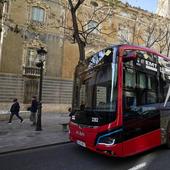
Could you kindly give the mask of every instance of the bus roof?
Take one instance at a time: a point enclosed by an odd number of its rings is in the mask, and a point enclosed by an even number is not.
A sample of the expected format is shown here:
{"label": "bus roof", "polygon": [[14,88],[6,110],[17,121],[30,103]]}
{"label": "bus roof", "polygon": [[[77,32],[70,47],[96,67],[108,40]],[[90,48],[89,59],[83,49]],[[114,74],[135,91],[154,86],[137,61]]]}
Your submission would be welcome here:
{"label": "bus roof", "polygon": [[99,51],[98,51],[90,56],[87,57],[87,60],[92,57],[92,56],[96,54],[102,50],[105,50],[106,49],[115,47],[120,48],[120,47],[126,50],[129,50],[127,49],[132,50],[137,50],[141,49],[139,50],[150,52],[163,58],[169,61],[170,61],[170,58],[164,55],[157,52],[155,52],[157,51],[150,48],[141,46],[133,45],[124,44],[120,44],[116,45],[114,44],[109,46],[105,48],[104,48]]}
{"label": "bus roof", "polygon": [[166,56],[157,52],[156,51],[151,49],[147,47],[138,46],[134,45],[123,44],[119,45],[112,45],[112,47],[117,47],[115,46],[120,47],[122,47],[124,49],[129,50],[127,49],[131,50],[129,49],[134,50],[138,50],[141,49],[139,50],[150,52],[161,57],[170,61],[170,58],[169,58]]}
{"label": "bus roof", "polygon": [[[105,51],[106,49],[106,51],[112,48],[118,48],[116,49],[121,48],[124,50],[138,50],[148,52],[160,57],[161,58],[167,61],[168,63],[170,60],[170,58],[169,58],[164,55],[159,53],[152,49],[146,47],[131,45],[126,44],[122,44],[116,45],[114,44],[109,46],[105,48],[104,48],[99,51],[98,51],[95,53],[91,55],[86,58],[86,61],[89,62],[89,61],[93,63],[92,61],[93,57],[94,59],[96,55],[97,57],[98,55],[101,51]],[[95,65],[100,62],[102,59],[102,58],[99,59],[98,57],[98,60],[95,61],[94,64]],[[95,62],[97,61],[97,63]]]}

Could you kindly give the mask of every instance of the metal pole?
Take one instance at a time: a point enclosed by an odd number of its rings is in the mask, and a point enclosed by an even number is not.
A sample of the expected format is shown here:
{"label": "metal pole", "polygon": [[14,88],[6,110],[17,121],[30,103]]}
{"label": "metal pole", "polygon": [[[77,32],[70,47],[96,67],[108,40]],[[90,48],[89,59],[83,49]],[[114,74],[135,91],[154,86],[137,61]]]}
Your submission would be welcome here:
{"label": "metal pole", "polygon": [[43,74],[43,61],[41,61],[40,70],[40,75],[39,90],[39,98],[38,109],[37,118],[36,127],[36,131],[41,131],[42,129],[41,124],[41,120],[42,106],[42,100],[41,102],[42,98],[42,88]]}

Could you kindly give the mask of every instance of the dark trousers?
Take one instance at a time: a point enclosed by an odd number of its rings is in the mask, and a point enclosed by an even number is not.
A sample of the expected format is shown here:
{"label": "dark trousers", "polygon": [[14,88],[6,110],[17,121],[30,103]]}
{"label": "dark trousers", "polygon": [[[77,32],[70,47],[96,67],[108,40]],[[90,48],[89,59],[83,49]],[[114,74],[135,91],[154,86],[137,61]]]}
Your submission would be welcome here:
{"label": "dark trousers", "polygon": [[21,121],[22,123],[23,119],[19,114],[20,113],[11,113],[10,116],[9,123],[13,122],[12,121],[13,116],[16,115]]}
{"label": "dark trousers", "polygon": [[33,125],[36,125],[36,112],[31,112],[30,119],[30,121],[34,122],[33,123]]}

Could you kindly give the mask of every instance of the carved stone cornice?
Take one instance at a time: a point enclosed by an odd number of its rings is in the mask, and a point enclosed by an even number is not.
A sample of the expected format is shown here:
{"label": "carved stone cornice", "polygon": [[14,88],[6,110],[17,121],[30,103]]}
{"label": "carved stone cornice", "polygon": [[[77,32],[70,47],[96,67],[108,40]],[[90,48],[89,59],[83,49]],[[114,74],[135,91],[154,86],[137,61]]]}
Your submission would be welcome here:
{"label": "carved stone cornice", "polygon": [[26,0],[29,5],[33,6],[37,6],[47,10],[49,9],[49,5],[47,3],[43,2],[40,0]]}
{"label": "carved stone cornice", "polygon": [[47,25],[45,23],[41,23],[34,21],[28,21],[27,23],[28,27],[27,25],[28,30],[32,30],[36,32],[43,32],[47,29]]}
{"label": "carved stone cornice", "polygon": [[38,49],[38,48],[42,47],[46,48],[44,49],[47,50],[47,45],[41,41],[37,38],[33,39],[29,40],[31,41],[25,41],[24,43],[24,47],[27,48],[34,48]]}

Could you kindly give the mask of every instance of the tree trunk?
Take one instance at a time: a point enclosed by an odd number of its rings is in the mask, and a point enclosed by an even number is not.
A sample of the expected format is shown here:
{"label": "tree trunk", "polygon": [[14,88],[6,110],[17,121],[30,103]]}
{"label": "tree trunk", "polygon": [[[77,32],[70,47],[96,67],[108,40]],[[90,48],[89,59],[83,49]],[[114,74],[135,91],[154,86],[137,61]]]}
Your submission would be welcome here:
{"label": "tree trunk", "polygon": [[[77,8],[73,6],[72,2],[71,0],[67,1],[69,2],[71,9],[70,9],[72,17],[73,27],[74,32],[73,35],[75,39],[78,44],[79,50],[79,61],[81,62],[85,60],[85,45],[86,45],[84,41],[81,40],[79,33],[78,25],[77,20],[76,12]],[[78,0],[80,6],[81,3],[80,0],[79,2]]]}
{"label": "tree trunk", "polygon": [[81,62],[85,60],[85,46],[82,42],[78,42],[79,52],[80,59],[79,57],[80,61]]}

